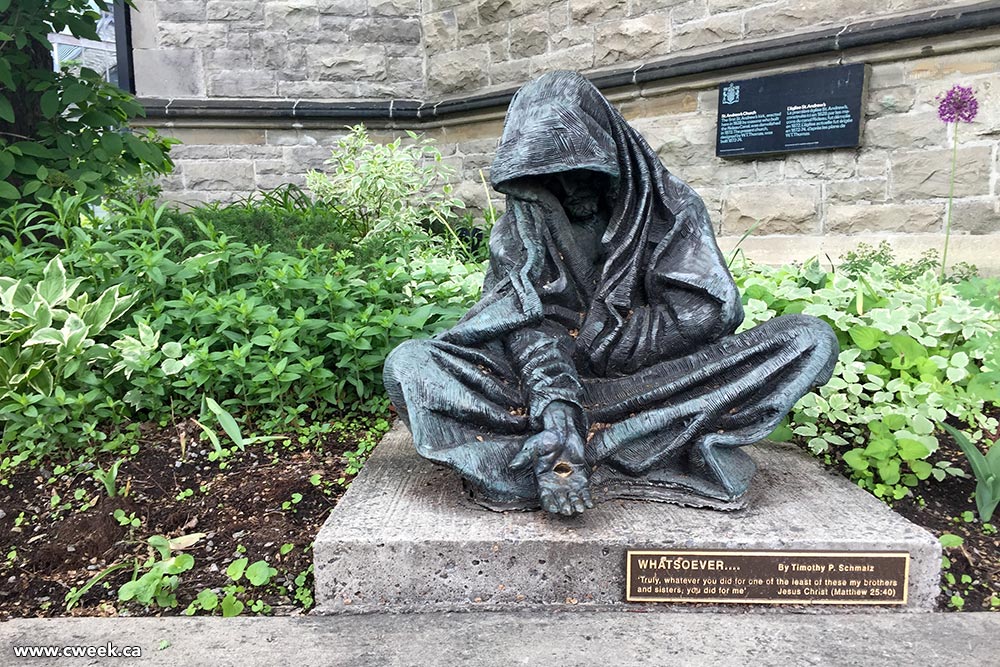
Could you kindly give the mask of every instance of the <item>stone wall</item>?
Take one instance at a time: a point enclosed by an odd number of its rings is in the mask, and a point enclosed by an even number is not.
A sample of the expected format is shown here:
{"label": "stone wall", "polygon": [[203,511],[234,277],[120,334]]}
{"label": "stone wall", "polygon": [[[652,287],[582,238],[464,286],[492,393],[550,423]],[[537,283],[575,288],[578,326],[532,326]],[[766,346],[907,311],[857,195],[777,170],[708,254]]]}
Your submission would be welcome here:
{"label": "stone wall", "polygon": [[691,183],[705,198],[719,234],[740,235],[757,223],[755,234],[839,235],[872,232],[943,233],[945,208],[949,190],[954,127],[938,121],[936,97],[958,82],[975,88],[981,109],[976,121],[959,127],[958,169],[954,187],[953,229],[976,234],[1000,232],[1000,48],[994,47],[957,54],[872,64],[865,124],[860,148],[809,152],[751,160],[723,159],[714,156],[718,94],[716,89],[691,90],[622,105],[626,115],[657,151],[666,165]]}
{"label": "stone wall", "polygon": [[156,98],[275,98],[340,99],[397,96],[404,90],[409,98],[421,98],[424,93],[419,0],[138,0],[132,15],[133,53],[137,95]]}
{"label": "stone wall", "polygon": [[[667,168],[692,184],[705,200],[723,248],[732,247],[752,225],[756,230],[741,246],[752,256],[771,261],[839,254],[859,240],[889,239],[907,256],[941,244],[949,186],[952,137],[937,117],[935,97],[957,83],[974,87],[981,106],[978,119],[959,128],[958,172],[954,192],[952,258],[974,261],[994,273],[1000,272],[1000,29],[861,48],[623,87],[605,92],[659,154]],[[871,64],[862,147],[746,160],[715,158],[717,87],[723,81],[841,63],[862,62]],[[185,143],[172,149],[178,170],[165,181],[165,197],[190,203],[231,199],[252,190],[270,188],[288,182],[303,184],[307,170],[321,167],[346,123],[338,120],[179,121],[153,121]],[[441,99],[445,77],[435,77],[436,57],[455,63],[479,62],[478,78],[458,79],[465,93],[475,93],[501,82],[492,75],[507,66],[519,71],[509,81],[515,85],[542,71],[570,66],[565,60],[542,61],[511,48],[540,49],[509,38],[511,34],[526,35],[515,12],[481,13],[492,1],[444,6],[450,0],[423,0],[425,13],[421,27],[428,60],[427,99]],[[597,54],[602,20],[632,21],[633,13],[645,7],[650,15],[679,21],[668,31],[667,48],[678,47],[677,35],[688,23],[702,25],[731,15],[740,17],[741,35],[757,36],[756,31],[796,29],[809,21],[804,8],[812,8],[814,22],[833,15],[828,6],[846,7],[850,2],[770,2],[769,23],[761,24],[760,6],[738,0],[679,2],[636,0],[616,4],[612,1],[575,27],[594,36],[586,47]],[[389,139],[413,128],[436,139],[447,163],[455,169],[458,195],[477,208],[486,206],[486,193],[480,173],[486,176],[502,125],[502,106],[441,120],[371,123],[375,137]],[[493,62],[490,37],[495,29],[506,35],[506,61]],[[579,1],[549,3],[550,16],[559,7],[587,18]],[[547,52],[561,42],[551,23],[542,25]],[[474,22],[460,29],[463,7],[480,7]],[[469,48],[488,53],[485,59],[452,56]],[[889,2],[883,6],[911,8],[921,3]],[[519,12],[540,0],[517,0]],[[686,24],[680,17],[687,11],[698,11]],[[478,35],[471,45],[465,45],[463,34]],[[502,198],[493,193],[493,204],[502,209]],[[444,29],[453,14],[456,29]],[[433,52],[442,43],[455,48]]]}
{"label": "stone wall", "polygon": [[910,11],[949,4],[940,0],[780,0],[774,1],[740,0],[424,0],[422,17],[428,93],[453,94],[488,87],[515,85],[548,70],[563,69],[592,71],[610,67],[635,66],[671,54],[696,52],[735,42],[773,37],[862,18]]}
{"label": "stone wall", "polygon": [[132,19],[137,94],[155,98],[282,98],[297,99],[430,98],[515,86],[544,71],[559,69],[595,71],[612,67],[636,67],[667,55],[697,52],[740,41],[766,39],[871,16],[884,16],[965,3],[942,0],[775,0],[767,2],[743,0],[138,0]]}

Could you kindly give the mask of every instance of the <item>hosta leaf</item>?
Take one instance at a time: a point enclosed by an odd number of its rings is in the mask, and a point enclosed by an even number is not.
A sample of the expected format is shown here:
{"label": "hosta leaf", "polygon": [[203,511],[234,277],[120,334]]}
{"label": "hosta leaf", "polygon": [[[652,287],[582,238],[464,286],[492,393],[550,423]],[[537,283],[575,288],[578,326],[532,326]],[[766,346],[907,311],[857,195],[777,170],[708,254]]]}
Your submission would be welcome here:
{"label": "hosta leaf", "polygon": [[931,453],[930,449],[923,443],[916,440],[902,438],[897,441],[899,456],[904,460],[909,461],[913,461],[924,458]]}
{"label": "hosta leaf", "polygon": [[876,349],[885,336],[882,331],[873,327],[863,326],[855,326],[848,330],[849,335],[857,347],[863,350],[871,350]]}

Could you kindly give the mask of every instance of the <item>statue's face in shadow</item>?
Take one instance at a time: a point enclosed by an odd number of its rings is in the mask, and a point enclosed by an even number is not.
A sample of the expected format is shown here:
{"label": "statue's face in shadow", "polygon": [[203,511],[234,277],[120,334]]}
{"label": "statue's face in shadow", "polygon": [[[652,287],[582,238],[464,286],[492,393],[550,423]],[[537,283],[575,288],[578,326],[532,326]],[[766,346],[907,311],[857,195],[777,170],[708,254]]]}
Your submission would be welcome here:
{"label": "statue's face in shadow", "polygon": [[560,201],[570,221],[574,223],[586,222],[600,216],[606,223],[607,217],[606,211],[610,185],[606,176],[595,172],[583,170],[575,170],[554,174],[546,185]]}

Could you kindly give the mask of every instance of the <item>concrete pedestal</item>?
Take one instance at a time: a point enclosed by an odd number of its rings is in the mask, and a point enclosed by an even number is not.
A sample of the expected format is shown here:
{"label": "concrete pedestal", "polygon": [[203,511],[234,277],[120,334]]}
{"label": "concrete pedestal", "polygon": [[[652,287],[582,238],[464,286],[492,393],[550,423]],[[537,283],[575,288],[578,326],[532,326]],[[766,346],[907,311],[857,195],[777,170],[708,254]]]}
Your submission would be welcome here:
{"label": "concrete pedestal", "polygon": [[[768,443],[746,448],[759,466],[745,510],[726,512],[639,501],[609,501],[572,519],[539,512],[491,512],[466,501],[458,475],[418,457],[405,427],[398,423],[378,447],[322,528],[314,544],[315,595],[319,613],[392,611],[511,610],[525,608],[675,610],[689,605],[625,602],[625,554],[628,549],[721,549],[811,551],[897,551],[911,554],[907,605],[878,608],[897,611],[932,610],[939,588],[941,548],[934,536],[890,510],[884,504],[792,446]],[[756,605],[740,609],[761,610],[785,608]],[[831,611],[845,607],[833,605],[808,608]]]}

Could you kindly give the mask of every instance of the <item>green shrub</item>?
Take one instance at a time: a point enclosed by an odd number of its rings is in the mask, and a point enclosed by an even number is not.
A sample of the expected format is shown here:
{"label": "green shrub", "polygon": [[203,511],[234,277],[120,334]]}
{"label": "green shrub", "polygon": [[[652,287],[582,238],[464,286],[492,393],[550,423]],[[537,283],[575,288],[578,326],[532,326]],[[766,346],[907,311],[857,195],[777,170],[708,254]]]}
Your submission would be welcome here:
{"label": "green shrub", "polygon": [[451,197],[451,189],[445,182],[452,172],[442,161],[442,157],[430,139],[423,138],[412,132],[406,132],[412,143],[404,144],[401,137],[387,144],[372,142],[364,126],[350,127],[350,133],[337,142],[327,163],[333,170],[328,174],[312,170],[307,176],[307,183],[318,199],[337,211],[355,238],[363,239],[373,234],[409,235],[419,228],[422,221],[429,218],[450,219],[452,208],[464,208],[464,203]]}
{"label": "green shrub", "polygon": [[325,246],[337,250],[352,248],[351,238],[331,222],[330,215],[319,212],[289,212],[238,206],[224,207],[202,207],[186,212],[171,210],[165,212],[163,224],[177,228],[188,242],[202,241],[214,235],[223,235],[252,247],[256,245],[269,246],[271,250],[291,254],[295,253],[300,243],[306,247]]}
{"label": "green shrub", "polygon": [[[912,282],[930,270],[940,272],[941,262],[937,251],[933,249],[926,250],[918,258],[906,261],[897,261],[891,246],[887,241],[881,241],[877,247],[862,242],[853,250],[849,251],[842,256],[838,269],[847,275],[855,278],[864,274],[874,266],[881,266],[889,279],[907,282]],[[974,277],[977,268],[966,263],[958,263],[951,268],[951,272],[947,277],[947,281],[958,283]]]}
{"label": "green shrub", "polygon": [[9,431],[26,440],[42,440],[53,436],[62,439],[83,438],[103,440],[105,434],[97,430],[98,422],[116,417],[116,406],[104,400],[103,379],[94,372],[112,357],[112,350],[105,344],[96,341],[130,306],[130,298],[121,296],[121,285],[108,286],[92,301],[80,288],[83,277],[69,278],[59,257],[54,257],[44,266],[42,279],[38,281],[0,277],[0,386],[3,390],[0,406],[5,435]]}
{"label": "green shrub", "polygon": [[978,307],[991,310],[995,313],[1000,313],[1000,278],[991,277],[991,278],[972,277],[956,285],[956,291],[970,303]]}
{"label": "green shrub", "polygon": [[985,407],[1000,405],[1000,323],[997,313],[972,304],[961,297],[953,284],[941,284],[930,265],[922,275],[899,281],[900,272],[873,261],[859,276],[826,274],[814,260],[801,267],[745,266],[735,274],[744,296],[747,315],[744,329],[784,313],[805,313],[822,318],[834,327],[842,350],[831,382],[798,402],[778,435],[800,437],[816,455],[838,455],[850,469],[853,479],[879,497],[900,498],[920,481],[958,472],[947,460],[932,464],[927,460],[938,447],[936,434],[947,419],[954,418],[971,426],[978,433],[997,429],[997,420],[985,414]]}
{"label": "green shrub", "polygon": [[[206,404],[240,414],[273,430],[307,412],[316,420],[336,409],[383,410],[386,404],[380,374],[385,357],[399,342],[450,327],[478,298],[484,269],[459,240],[451,210],[462,204],[437,187],[443,171],[439,154],[424,141],[404,148],[398,140],[386,147],[373,145],[358,127],[334,152],[335,172],[328,177],[311,177],[325,195],[317,202],[292,185],[233,204],[201,207],[182,214],[154,205],[151,199],[105,202],[106,213],[97,218],[86,197],[57,194],[41,203],[20,203],[0,213],[0,275],[11,277],[2,285],[13,294],[2,326],[18,334],[15,360],[5,366],[9,381],[0,384],[0,413],[19,415],[0,425],[0,471],[27,457],[38,457],[58,448],[88,451],[104,439],[110,449],[121,443],[117,425],[126,420],[167,419],[171,414],[204,414]],[[60,266],[72,291],[55,323],[72,322],[63,347],[51,331],[44,349],[33,342],[39,330],[63,331],[41,316],[28,328],[21,310],[37,316],[35,301],[52,310],[54,304],[25,290],[38,290]],[[113,294],[119,319],[78,335],[76,321],[105,294]],[[70,356],[65,377],[46,382],[42,369],[53,362],[41,354]],[[75,406],[66,419],[56,419],[53,412],[63,404]],[[448,235],[435,237],[427,220],[443,223]],[[35,382],[21,381],[28,367]]]}
{"label": "green shrub", "polygon": [[[136,407],[158,413],[172,400],[187,408],[196,408],[202,394],[212,396],[231,410],[282,411],[319,400],[336,407],[367,402],[382,396],[380,370],[386,354],[402,340],[452,324],[464,311],[474,293],[474,271],[448,261],[439,265],[418,256],[404,260],[384,257],[365,267],[355,265],[349,252],[314,248],[294,256],[246,246],[222,236],[187,247],[185,260],[161,268],[171,287],[133,312],[134,319],[151,327],[145,339],[127,329],[119,342],[125,369],[133,373],[132,388],[124,398]],[[177,376],[171,379],[159,364],[166,355],[160,339],[180,344],[172,358],[178,359]],[[413,296],[401,298],[408,290]]]}
{"label": "green shrub", "polygon": [[85,67],[78,73],[52,71],[51,49],[47,36],[67,28],[73,36],[95,40],[98,15],[90,6],[106,11],[112,3],[102,0],[66,0],[39,2],[15,2],[0,0],[0,200],[35,202],[46,200],[58,189],[93,195],[121,183],[124,176],[140,174],[143,168],[162,174],[173,168],[167,153],[172,141],[161,138],[151,131],[139,135],[127,127],[130,120],[144,113],[141,105],[130,95],[103,80],[97,72]]}
{"label": "green shrub", "polygon": [[324,246],[333,250],[350,250],[359,266],[382,256],[406,256],[414,252],[426,253],[433,248],[438,255],[459,257],[466,262],[485,262],[488,255],[488,227],[492,226],[495,211],[490,206],[485,226],[477,223],[470,214],[460,217],[455,210],[464,208],[463,202],[452,197],[447,180],[452,174],[431,141],[410,133],[406,145],[401,138],[384,145],[373,142],[363,126],[356,126],[333,147],[329,163],[332,173],[311,172],[306,179],[314,196],[291,184],[253,194],[231,204],[207,204],[187,211],[171,210],[164,213],[164,224],[178,228],[188,242],[204,241],[220,233],[251,246],[269,246],[271,250],[294,254],[302,247]]}
{"label": "green shrub", "polygon": [[[332,250],[359,249],[355,239],[345,230],[339,215],[333,208],[313,201],[295,185],[287,185],[270,191],[255,193],[233,204],[210,204],[183,211],[171,208],[164,212],[162,224],[178,229],[189,243],[206,240],[214,235],[223,234],[234,240],[253,246],[269,246],[271,250],[291,254],[296,253],[300,245],[307,247],[326,246]],[[365,248],[356,254],[363,259],[368,259]]]}
{"label": "green shrub", "polygon": [[[327,163],[332,169],[331,174],[313,171],[307,175],[307,184],[318,200],[338,213],[345,232],[362,247],[390,243],[397,252],[404,253],[431,243],[447,254],[460,256],[467,261],[485,261],[487,231],[475,225],[471,217],[459,218],[455,210],[466,208],[462,201],[452,196],[452,187],[446,182],[453,174],[430,139],[408,132],[409,143],[399,138],[385,145],[371,141],[364,126],[357,125],[335,145]],[[492,208],[486,217],[492,218]]]}
{"label": "green shrub", "polygon": [[[385,407],[380,372],[385,356],[397,343],[451,326],[477,298],[482,280],[482,266],[417,252],[405,257],[385,256],[368,265],[358,265],[349,252],[317,247],[288,254],[242,243],[218,233],[182,247],[180,232],[162,225],[164,210],[147,201],[132,207],[112,207],[107,219],[89,219],[79,197],[56,198],[41,207],[13,207],[0,216],[0,227],[19,232],[1,240],[4,259],[0,267],[5,305],[0,324],[4,339],[4,376],[0,376],[0,413],[17,417],[3,420],[0,452],[7,460],[0,467],[59,448],[84,448],[105,436],[100,428],[124,419],[161,419],[172,413],[198,413],[207,395],[232,411],[274,420],[293,419],[305,409],[320,417],[342,407]],[[43,229],[48,241],[22,242]]]}

